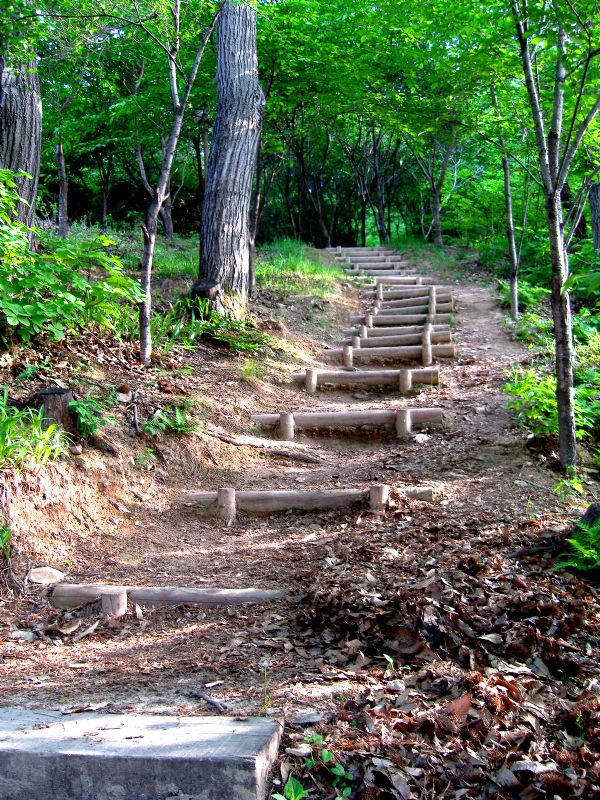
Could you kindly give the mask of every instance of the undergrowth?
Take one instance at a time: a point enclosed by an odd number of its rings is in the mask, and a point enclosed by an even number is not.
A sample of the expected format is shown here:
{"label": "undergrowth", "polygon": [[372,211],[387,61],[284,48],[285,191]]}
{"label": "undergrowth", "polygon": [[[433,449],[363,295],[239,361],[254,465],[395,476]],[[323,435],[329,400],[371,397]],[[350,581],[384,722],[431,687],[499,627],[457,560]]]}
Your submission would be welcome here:
{"label": "undergrowth", "polygon": [[60,456],[66,450],[66,440],[61,429],[53,424],[45,427],[43,409],[19,409],[8,404],[8,391],[5,387],[0,394],[0,470],[8,469],[16,471],[38,468]]}
{"label": "undergrowth", "polygon": [[556,560],[554,566],[558,569],[571,568],[581,572],[596,570],[600,570],[600,522],[590,525],[579,521],[571,537],[565,540],[570,549],[566,552],[561,554]]}
{"label": "undergrowth", "polygon": [[322,262],[318,258],[310,256],[305,245],[293,239],[280,239],[261,248],[256,268],[256,281],[258,286],[284,296],[307,296],[323,298],[333,294],[338,279],[344,276],[339,266]]}
{"label": "undergrowth", "polygon": [[120,261],[108,249],[112,241],[105,237],[95,237],[85,240],[56,240],[54,248],[48,253],[41,247],[39,253],[30,249],[29,236],[38,235],[16,220],[17,194],[14,174],[0,169],[0,342],[6,346],[13,341],[28,341],[42,332],[54,340],[63,339],[67,331],[81,331],[88,325],[107,326],[117,307],[122,315],[125,307],[141,300],[140,291],[135,281],[125,275]]}

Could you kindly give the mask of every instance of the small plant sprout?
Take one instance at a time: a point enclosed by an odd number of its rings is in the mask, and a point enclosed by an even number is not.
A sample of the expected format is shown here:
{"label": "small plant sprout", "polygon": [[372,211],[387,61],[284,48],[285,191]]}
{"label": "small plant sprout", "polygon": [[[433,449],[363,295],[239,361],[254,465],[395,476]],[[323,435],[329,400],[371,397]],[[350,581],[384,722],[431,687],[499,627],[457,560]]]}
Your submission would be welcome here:
{"label": "small plant sprout", "polygon": [[284,787],[283,794],[279,793],[272,794],[273,800],[303,800],[309,796],[309,794],[298,780],[292,776],[289,776]]}

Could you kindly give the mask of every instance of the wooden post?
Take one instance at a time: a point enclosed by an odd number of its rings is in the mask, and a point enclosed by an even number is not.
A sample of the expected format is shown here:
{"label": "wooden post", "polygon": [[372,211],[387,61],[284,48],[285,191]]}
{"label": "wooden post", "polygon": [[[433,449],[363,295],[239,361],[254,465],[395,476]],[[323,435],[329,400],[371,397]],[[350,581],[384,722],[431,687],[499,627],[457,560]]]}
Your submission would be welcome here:
{"label": "wooden post", "polygon": [[307,368],[306,371],[305,384],[305,388],[306,392],[311,394],[316,392],[318,379],[318,370],[313,368]]}
{"label": "wooden post", "polygon": [[343,345],[343,366],[349,368],[353,366],[353,349],[352,345]]}
{"label": "wooden post", "polygon": [[368,329],[373,327],[373,315],[371,314],[367,314],[365,318],[365,325]]}
{"label": "wooden post", "polygon": [[412,369],[400,369],[399,374],[399,389],[401,394],[407,394],[411,392],[413,387],[412,373]]}
{"label": "wooden post", "polygon": [[384,293],[383,288],[383,284],[378,282],[376,292],[376,298],[378,301],[382,301]]}
{"label": "wooden post", "polygon": [[282,440],[287,441],[293,441],[295,437],[295,423],[293,414],[289,412],[280,412],[279,417],[280,435]]}
{"label": "wooden post", "polygon": [[371,511],[375,513],[382,513],[387,508],[389,501],[389,496],[390,486],[383,484],[378,484],[370,486],[369,502]]}
{"label": "wooden post", "polygon": [[102,612],[107,620],[120,618],[127,613],[127,602],[128,598],[126,589],[122,587],[115,587],[114,589],[107,586],[101,595],[101,600]]}
{"label": "wooden post", "polygon": [[219,517],[229,526],[235,523],[237,510],[236,505],[236,490],[233,488],[219,488],[217,491],[217,508]]}
{"label": "wooden post", "polygon": [[352,348],[355,349],[360,349],[361,345],[361,341],[359,336],[353,336],[352,339]]}
{"label": "wooden post", "polygon": [[411,433],[412,428],[411,411],[408,409],[399,409],[396,413],[396,427],[397,435],[400,440],[405,440],[409,438]]}
{"label": "wooden post", "polygon": [[368,338],[368,329],[366,325],[361,325],[359,328],[359,337],[364,339]]}
{"label": "wooden post", "polygon": [[424,326],[422,341],[422,364],[426,367],[431,365],[433,360],[432,349],[432,344],[431,340],[432,336],[432,324],[428,321]]}
{"label": "wooden post", "polygon": [[415,285],[422,285],[423,281],[421,276],[417,276],[415,280]]}

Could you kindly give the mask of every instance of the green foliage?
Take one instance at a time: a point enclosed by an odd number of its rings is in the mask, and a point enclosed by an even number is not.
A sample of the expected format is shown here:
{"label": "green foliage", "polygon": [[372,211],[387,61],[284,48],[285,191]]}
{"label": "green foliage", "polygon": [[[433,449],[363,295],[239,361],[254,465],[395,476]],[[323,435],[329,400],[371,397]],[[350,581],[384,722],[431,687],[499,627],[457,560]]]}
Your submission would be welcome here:
{"label": "green foliage", "polygon": [[264,380],[266,372],[264,364],[253,359],[247,359],[242,367],[239,368],[238,373],[242,381],[251,382],[255,380]]}
{"label": "green foliage", "polygon": [[[523,370],[516,370],[511,373],[509,381],[503,386],[503,390],[514,398],[509,401],[509,407],[517,411],[520,421],[525,424],[536,434],[546,433],[556,435],[558,431],[558,422],[556,396],[556,378],[552,375],[544,375],[535,369],[531,368]],[[580,385],[575,387],[575,412],[578,438],[581,440],[590,439],[600,432],[600,394],[595,386]]]}
{"label": "green foliage", "polygon": [[154,451],[151,447],[147,447],[142,453],[140,453],[135,457],[134,462],[138,468],[146,471],[151,470],[158,459]]}
{"label": "green foliage", "polygon": [[292,776],[289,776],[284,788],[284,794],[278,793],[273,794],[273,800],[303,800],[309,796],[309,794],[298,780]]}
{"label": "green foliage", "polygon": [[66,330],[75,331],[92,324],[110,328],[112,316],[124,313],[123,305],[138,301],[140,297],[138,285],[123,274],[122,266],[116,257],[108,253],[107,248],[113,242],[105,237],[98,237],[78,244],[74,241],[58,242],[52,253],[36,253],[29,249],[29,229],[14,219],[18,198],[14,176],[6,170],[0,170],[0,337],[5,343],[14,338],[26,341],[43,332],[55,340],[63,339]]}
{"label": "green foliage", "polygon": [[10,558],[12,549],[11,542],[12,534],[9,525],[4,521],[0,526],[0,560],[8,561]]}
{"label": "green foliage", "polygon": [[193,401],[189,400],[179,405],[172,405],[168,406],[163,409],[158,409],[147,419],[142,424],[142,431],[147,434],[153,437],[157,437],[160,433],[171,433],[177,435],[187,435],[200,430],[200,423],[191,416]]}
{"label": "green foliage", "polygon": [[57,458],[64,452],[66,443],[62,432],[55,424],[44,428],[44,415],[42,409],[38,410],[29,409],[21,410],[8,405],[8,391],[5,387],[0,395],[0,469],[18,470],[37,468]]}
{"label": "green foliage", "polygon": [[[535,286],[525,281],[520,281],[518,287],[519,309],[523,311],[537,307],[550,296],[550,291],[542,286]],[[510,286],[508,281],[499,280],[498,284],[501,302],[504,307],[510,308]]]}
{"label": "green foliage", "polygon": [[332,294],[339,278],[343,276],[343,272],[337,265],[324,263],[316,257],[311,258],[305,245],[293,239],[280,239],[261,249],[256,268],[256,281],[259,286],[283,296],[307,296],[324,298]]}
{"label": "green foliage", "polygon": [[106,407],[106,403],[99,399],[89,396],[80,400],[74,400],[70,402],[68,407],[70,412],[74,418],[76,425],[78,434],[84,439],[89,439],[97,435],[99,428],[115,422],[113,418],[105,414]]}
{"label": "green foliage", "polygon": [[340,764],[336,762],[333,754],[328,748],[323,746],[324,742],[324,738],[321,734],[315,733],[305,735],[305,742],[312,745],[316,749],[312,756],[305,759],[305,766],[310,770],[316,768],[321,770],[329,779],[332,787],[336,790],[336,798],[345,798],[350,796],[353,777],[352,773],[348,771]]}
{"label": "green foliage", "polygon": [[567,538],[566,541],[570,547],[568,551],[560,555],[555,562],[555,568],[560,569],[569,568],[584,572],[594,570],[600,570],[600,521],[591,526],[579,521],[571,538]]}

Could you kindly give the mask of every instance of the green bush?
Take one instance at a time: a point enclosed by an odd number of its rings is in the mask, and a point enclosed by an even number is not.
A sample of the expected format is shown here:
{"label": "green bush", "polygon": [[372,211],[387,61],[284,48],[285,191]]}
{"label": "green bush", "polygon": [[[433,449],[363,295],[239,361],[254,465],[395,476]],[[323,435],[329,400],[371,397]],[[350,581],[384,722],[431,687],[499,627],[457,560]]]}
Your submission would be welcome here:
{"label": "green bush", "polygon": [[[508,382],[503,387],[503,391],[513,396],[509,403],[509,407],[517,411],[520,421],[528,427],[536,434],[546,433],[558,435],[558,423],[556,393],[556,378],[552,375],[544,375],[534,368],[513,371]],[[596,385],[582,384],[575,387],[575,413],[578,439],[583,440],[595,438],[600,434],[600,393]]]}
{"label": "green bush", "polygon": [[62,430],[55,425],[44,428],[44,416],[43,409],[38,410],[28,409],[22,410],[8,405],[8,391],[5,387],[0,394],[0,469],[20,470],[39,467],[61,455],[65,451],[66,443]]}
{"label": "green bush", "polygon": [[187,435],[195,432],[201,429],[201,424],[191,416],[193,401],[189,400],[179,405],[174,405],[168,406],[164,409],[158,409],[147,419],[142,424],[142,431],[155,438],[160,432],[171,433],[178,435]]}
{"label": "green bush", "polygon": [[0,338],[5,344],[14,339],[28,341],[42,332],[56,340],[63,338],[66,331],[80,330],[91,323],[108,328],[115,315],[123,313],[123,304],[132,304],[142,299],[137,283],[124,275],[122,266],[118,259],[106,250],[113,243],[105,237],[95,237],[89,240],[60,240],[52,253],[34,252],[29,249],[29,230],[14,218],[18,198],[14,176],[6,170],[0,170]]}
{"label": "green bush", "polygon": [[[519,307],[520,311],[529,310],[538,306],[550,297],[550,290],[542,287],[532,285],[524,281],[520,281],[518,285],[518,289]],[[500,295],[501,303],[505,308],[510,308],[510,285],[508,281],[503,280],[499,280],[498,284]]]}

